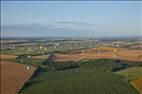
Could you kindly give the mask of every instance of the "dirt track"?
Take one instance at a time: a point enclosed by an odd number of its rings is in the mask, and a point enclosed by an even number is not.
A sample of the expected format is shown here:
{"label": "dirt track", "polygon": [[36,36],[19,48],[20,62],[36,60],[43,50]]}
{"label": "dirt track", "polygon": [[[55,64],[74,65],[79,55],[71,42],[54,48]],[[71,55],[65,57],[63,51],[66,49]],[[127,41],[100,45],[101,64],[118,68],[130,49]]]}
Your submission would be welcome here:
{"label": "dirt track", "polygon": [[2,62],[0,63],[1,65],[1,94],[15,94],[22,88],[24,84],[32,75],[35,71],[36,69],[35,67],[31,67],[30,71],[29,69],[28,71],[26,68],[27,65],[20,64],[9,62]]}
{"label": "dirt track", "polygon": [[114,56],[114,52],[111,50],[104,50],[106,51],[99,53],[101,54],[96,54],[98,53],[94,50],[96,49],[91,49],[84,51],[84,53],[76,54],[64,54],[66,55],[62,54],[57,54],[54,56],[55,57],[51,59],[54,61],[62,61],[60,62],[65,61],[77,61],[83,59],[91,59],[106,58],[119,59],[131,61],[142,61],[142,51],[140,50],[135,50],[119,49],[119,50],[116,54],[115,52],[115,57],[112,56]]}

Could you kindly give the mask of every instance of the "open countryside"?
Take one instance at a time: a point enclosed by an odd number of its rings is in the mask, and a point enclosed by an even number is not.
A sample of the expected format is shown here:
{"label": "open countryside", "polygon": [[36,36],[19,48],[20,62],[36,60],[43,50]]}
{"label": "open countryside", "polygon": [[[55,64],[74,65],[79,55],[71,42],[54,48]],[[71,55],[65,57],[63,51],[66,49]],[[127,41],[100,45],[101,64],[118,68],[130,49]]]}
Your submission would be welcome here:
{"label": "open countryside", "polygon": [[0,79],[0,94],[142,94],[142,51],[141,20],[141,5],[142,1],[136,1],[67,1],[37,1],[39,2],[31,1],[1,1],[1,27],[0,58],[0,70],[1,74]]}
{"label": "open countryside", "polygon": [[[13,87],[14,90],[15,88],[15,92],[19,92],[21,94],[39,94],[43,92],[55,94],[59,94],[61,93],[70,91],[71,92],[67,94],[86,94],[87,91],[90,94],[94,93],[92,92],[97,92],[97,94],[115,94],[113,93],[119,94],[129,92],[129,94],[139,94],[137,93],[142,91],[139,89],[141,85],[140,83],[137,85],[138,82],[136,81],[135,80],[142,76],[141,69],[142,69],[141,64],[142,66],[141,55],[141,48],[137,49],[123,48],[125,47],[122,46],[126,44],[121,45],[121,47],[117,48],[111,47],[111,45],[107,47],[103,46],[104,47],[99,47],[85,48],[83,49],[78,47],[78,49],[72,49],[68,51],[60,49],[58,49],[57,43],[59,46],[61,41],[57,42],[52,42],[57,45],[53,45],[52,45],[51,49],[50,46],[41,44],[40,46],[35,45],[34,47],[39,51],[35,52],[31,50],[29,54],[20,54],[22,55],[11,53],[9,55],[7,51],[6,54],[2,53],[1,56],[1,61],[3,62],[7,62],[11,63],[15,62],[15,66],[18,64],[22,65],[25,64],[25,68],[23,68],[24,70],[28,72],[32,71],[31,69],[29,70],[25,69],[29,66],[33,66],[38,71],[34,71],[37,73],[32,72],[35,76],[32,78],[28,78],[26,79],[30,79],[25,82],[21,82],[21,84],[25,84],[24,85],[22,90]],[[18,49],[17,52],[23,49],[15,44],[15,48],[13,49],[3,49],[3,51],[9,50],[10,51]],[[65,44],[71,41],[69,41],[63,44],[61,48],[65,46],[67,45]],[[117,89],[123,86],[125,86],[125,88],[120,88],[123,90]],[[104,87],[104,91],[100,90],[99,88],[100,88]],[[62,88],[61,89],[60,85],[67,86]],[[115,84],[118,80],[119,84],[115,85]],[[30,46],[28,46],[26,44],[25,48]],[[74,45],[72,45],[72,48],[74,48]],[[48,50],[44,49],[48,47]],[[53,85],[51,89],[50,85]],[[115,88],[112,91],[111,88]],[[116,49],[117,52],[113,51]],[[129,79],[131,77],[134,79]],[[50,88],[47,89],[47,87],[50,87]],[[11,71],[9,67],[8,69]],[[8,94],[10,93],[6,93],[4,94]],[[92,47],[93,45],[90,44]],[[76,41],[73,42],[76,43]],[[22,71],[21,74],[23,74]],[[7,80],[9,79],[4,79]],[[112,80],[109,79],[114,79]],[[14,84],[14,79],[13,82]],[[68,90],[66,91],[63,90]]]}

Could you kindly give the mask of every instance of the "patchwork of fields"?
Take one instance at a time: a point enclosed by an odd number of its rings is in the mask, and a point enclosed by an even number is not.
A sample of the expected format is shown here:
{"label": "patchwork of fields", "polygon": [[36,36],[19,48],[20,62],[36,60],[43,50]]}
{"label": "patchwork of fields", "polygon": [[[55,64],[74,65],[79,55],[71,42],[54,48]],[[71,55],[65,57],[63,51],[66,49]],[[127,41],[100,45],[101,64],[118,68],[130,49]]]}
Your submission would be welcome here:
{"label": "patchwork of fields", "polygon": [[44,93],[57,94],[101,94],[138,94],[137,90],[133,87],[127,78],[118,75],[113,73],[112,71],[116,71],[125,68],[130,65],[128,63],[128,66],[125,62],[115,63],[116,62],[120,62],[116,60],[103,59],[99,59],[101,60],[82,61],[71,63],[73,62],[56,63],[50,62],[52,63],[48,63],[48,66],[52,68],[51,69],[50,71],[45,70],[39,75],[35,78],[30,81],[21,92],[20,94],[40,94]]}
{"label": "patchwork of fields", "polygon": [[123,76],[124,76],[131,81],[132,85],[141,93],[139,94],[142,94],[142,67],[131,67],[133,68],[129,68],[122,70],[121,70],[115,73]]}
{"label": "patchwork of fields", "polygon": [[[54,94],[95,94],[108,94],[140,94],[137,92],[141,92],[141,77],[142,73],[141,69],[142,67],[139,67],[141,63],[137,64],[142,61],[141,58],[142,53],[138,50],[133,50],[119,49],[119,52],[117,53],[115,58],[113,57],[114,51],[113,53],[114,48],[108,48],[104,47],[101,53],[102,54],[97,54],[96,49],[89,49],[85,50],[84,49],[82,53],[64,54],[55,54],[48,62],[48,55],[34,55],[27,61],[22,64],[18,64],[16,63],[21,63],[20,61],[16,59],[18,57],[15,55],[7,55],[1,54],[2,59],[1,60],[5,63],[3,64],[7,64],[7,60],[9,62],[8,66],[10,65],[9,69],[8,67],[4,67],[2,71],[7,71],[5,72],[10,73],[11,77],[8,75],[5,80],[4,82],[10,81],[10,85],[5,84],[10,87],[7,87],[3,85],[2,88],[2,94],[15,94],[15,92],[19,92],[20,90],[20,94],[41,94],[45,93]],[[23,70],[23,67],[16,67],[20,65],[25,66],[29,65],[36,66],[41,68],[41,72],[36,77],[29,80],[28,80],[34,72],[37,69],[34,67],[30,70],[26,70],[26,68]],[[16,79],[9,80],[14,76]],[[15,62],[14,65],[11,65],[11,62]],[[90,61],[85,61],[89,59],[93,59]],[[18,83],[18,85],[14,83],[17,83],[17,82],[14,81],[18,81]],[[129,65],[129,61],[133,61],[130,63]],[[122,61],[124,60],[129,60],[127,61]],[[7,75],[3,73],[2,75]],[[13,93],[8,93],[12,91]],[[134,62],[138,62],[136,63],[132,63]],[[28,73],[24,72],[28,71]],[[5,88],[9,88],[8,90]],[[16,87],[13,86],[15,85]],[[22,90],[20,89],[23,88]]]}
{"label": "patchwork of fields", "polygon": [[55,61],[64,61],[62,62],[69,61],[77,61],[83,59],[92,59],[105,58],[118,59],[132,61],[142,61],[142,56],[141,58],[142,54],[142,50],[134,50],[122,49],[118,49],[118,52],[116,53],[116,57],[113,57],[114,54],[113,49],[114,48],[108,48],[110,49],[103,48],[105,49],[101,49],[105,51],[103,52],[102,52],[98,55],[96,51],[96,49],[92,49],[84,51],[84,53],[74,54],[56,54],[54,58],[52,59]]}
{"label": "patchwork of fields", "polygon": [[121,70],[115,73],[123,76],[124,76],[130,80],[133,80],[140,77],[141,75],[142,77],[142,67],[133,67],[129,68],[126,69],[122,70]]}
{"label": "patchwork of fields", "polygon": [[19,0],[1,0],[1,12],[0,57],[0,94],[142,94],[142,0],[120,0],[59,0],[32,0],[21,0],[22,2]]}
{"label": "patchwork of fields", "polygon": [[106,73],[93,70],[85,69],[75,69],[71,70],[62,71],[50,72],[44,72],[36,78],[31,81],[24,89],[20,94],[58,94],[96,94],[138,94],[137,92],[126,79],[120,76],[110,73]]}

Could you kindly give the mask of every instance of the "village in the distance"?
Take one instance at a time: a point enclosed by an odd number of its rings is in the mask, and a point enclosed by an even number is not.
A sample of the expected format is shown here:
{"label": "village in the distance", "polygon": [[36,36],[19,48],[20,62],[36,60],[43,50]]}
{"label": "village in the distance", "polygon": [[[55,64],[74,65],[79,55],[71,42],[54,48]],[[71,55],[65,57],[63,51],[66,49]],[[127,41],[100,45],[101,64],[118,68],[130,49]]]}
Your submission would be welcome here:
{"label": "village in the distance", "polygon": [[0,47],[0,94],[142,94],[142,27],[141,29],[142,21],[142,0],[100,0],[102,1],[96,0],[81,0],[83,1],[77,0],[46,0],[48,1],[42,0],[41,1],[35,0],[30,1],[26,0],[24,1],[12,0],[1,0],[1,16]]}
{"label": "village in the distance", "polygon": [[[1,40],[1,55],[2,79],[2,83],[3,85],[6,81],[10,85],[2,87],[2,94],[11,94],[9,93],[5,93],[5,91],[4,91],[6,87],[9,88],[6,92],[21,92],[19,88],[24,88],[23,87],[28,79],[30,79],[33,74],[36,75],[36,76],[32,78],[33,80],[37,76],[38,79],[37,75],[41,75],[42,73],[47,72],[47,76],[48,76],[48,72],[53,71],[57,71],[66,70],[78,69],[83,66],[89,67],[93,67],[91,64],[90,60],[94,60],[92,63],[96,61],[98,61],[98,65],[94,66],[93,70],[104,71],[111,71],[118,75],[121,75],[125,77],[131,81],[136,88],[137,89],[141,92],[141,79],[142,81],[141,75],[139,78],[139,76],[142,72],[141,73],[142,59],[142,42],[139,38],[131,39],[122,39],[124,38],[118,39],[104,39],[82,38],[63,38],[65,37],[55,38],[51,38],[8,38]],[[19,81],[17,84],[15,81],[11,81],[15,79],[12,79],[8,80],[9,78],[13,78],[13,77]],[[86,66],[85,63],[80,64],[82,63],[80,62],[85,62],[89,64],[88,62],[90,62],[89,66]],[[11,87],[15,87],[15,91],[10,91]],[[111,64],[106,65],[108,61]],[[20,93],[21,94],[29,94],[27,93]],[[19,86],[20,87],[16,87],[16,84]],[[55,84],[54,80],[53,82],[50,82]],[[36,88],[33,85],[33,89]],[[11,62],[16,62],[14,63],[9,63]],[[5,76],[2,75],[6,75],[6,80],[5,77]],[[30,91],[27,91],[25,90],[25,92],[28,92]],[[43,71],[43,69],[45,70],[47,71]],[[19,83],[23,83],[22,85]],[[23,92],[24,90],[24,89],[21,91]],[[28,82],[29,84],[32,83]]]}

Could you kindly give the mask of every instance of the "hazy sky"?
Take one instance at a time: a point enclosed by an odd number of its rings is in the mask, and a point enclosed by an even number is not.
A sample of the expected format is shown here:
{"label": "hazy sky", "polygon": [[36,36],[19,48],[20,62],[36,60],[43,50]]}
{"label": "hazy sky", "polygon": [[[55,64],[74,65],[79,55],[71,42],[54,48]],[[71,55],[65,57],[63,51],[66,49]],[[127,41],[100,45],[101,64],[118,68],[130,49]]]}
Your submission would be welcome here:
{"label": "hazy sky", "polygon": [[142,21],[141,17],[142,13],[142,5],[141,7],[142,2],[140,1],[2,1],[1,6],[1,16],[2,32],[2,36],[7,37],[22,37],[28,36],[26,37],[35,36],[79,36],[84,37],[82,36],[90,37],[94,37],[115,36],[140,36],[141,32],[141,27]]}

